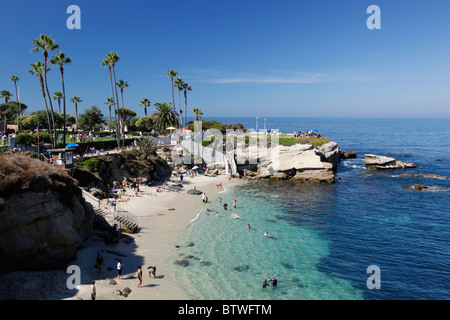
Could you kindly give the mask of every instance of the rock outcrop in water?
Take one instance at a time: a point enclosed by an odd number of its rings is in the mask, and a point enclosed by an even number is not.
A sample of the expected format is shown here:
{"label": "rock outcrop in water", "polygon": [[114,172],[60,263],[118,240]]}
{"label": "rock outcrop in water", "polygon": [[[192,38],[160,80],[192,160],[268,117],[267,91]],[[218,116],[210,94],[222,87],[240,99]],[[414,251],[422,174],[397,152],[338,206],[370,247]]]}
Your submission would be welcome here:
{"label": "rock outcrop in water", "polygon": [[[292,146],[285,146],[279,145],[271,148],[267,156],[258,156],[258,164],[252,168],[246,166],[241,166],[241,170],[247,170],[248,176],[254,179],[290,180],[305,183],[333,183],[336,169],[340,161],[341,153],[339,146],[334,142],[330,142],[316,148],[309,144],[296,144]],[[279,156],[272,156],[274,154]]]}
{"label": "rock outcrop in water", "polygon": [[91,205],[85,202],[75,180],[68,175],[65,171],[30,157],[15,154],[13,155],[0,155],[0,273],[21,270],[42,270],[60,268],[65,268],[69,262],[75,260],[77,250],[85,239],[92,234],[93,228],[94,212]]}
{"label": "rock outcrop in water", "polygon": [[372,154],[365,154],[364,162],[366,166],[366,168],[371,169],[392,169],[411,168],[415,168],[419,167],[416,164],[404,161],[397,160],[393,158],[385,156],[381,156]]}

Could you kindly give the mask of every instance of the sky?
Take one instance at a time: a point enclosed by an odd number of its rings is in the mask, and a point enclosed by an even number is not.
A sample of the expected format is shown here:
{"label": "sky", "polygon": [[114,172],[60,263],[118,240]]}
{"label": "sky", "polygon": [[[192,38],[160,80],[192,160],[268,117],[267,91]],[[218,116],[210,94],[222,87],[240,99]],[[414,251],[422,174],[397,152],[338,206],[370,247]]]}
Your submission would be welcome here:
{"label": "sky", "polygon": [[[192,89],[188,94],[188,117],[193,108],[201,108],[205,117],[237,116],[241,117],[450,117],[450,2],[441,0],[416,1],[382,0],[236,0],[144,1],[26,0],[6,1],[1,2],[0,90],[8,90],[15,95],[14,83],[9,79],[13,75],[19,76],[20,100],[28,106],[28,113],[45,108],[38,78],[27,73],[32,63],[43,59],[42,53],[31,53],[32,41],[41,34],[52,36],[61,49],[73,62],[65,68],[66,94],[68,98],[79,95],[83,102],[78,105],[79,113],[96,104],[107,116],[106,98],[111,95],[108,69],[100,64],[108,52],[114,51],[121,57],[116,68],[117,80],[122,79],[130,84],[124,93],[125,106],[135,111],[138,117],[145,115],[139,101],[146,96],[153,103],[172,101],[171,81],[166,74],[171,68],[178,72],[178,76],[191,85]],[[68,29],[66,23],[71,14],[66,12],[69,5],[78,5],[81,11],[81,29]],[[366,21],[373,15],[366,11],[371,4],[380,7],[381,29],[369,29]],[[48,75],[49,92],[62,91],[59,69],[53,68]],[[67,100],[67,112],[74,114],[74,105]],[[178,96],[175,90],[175,102],[178,107]]]}

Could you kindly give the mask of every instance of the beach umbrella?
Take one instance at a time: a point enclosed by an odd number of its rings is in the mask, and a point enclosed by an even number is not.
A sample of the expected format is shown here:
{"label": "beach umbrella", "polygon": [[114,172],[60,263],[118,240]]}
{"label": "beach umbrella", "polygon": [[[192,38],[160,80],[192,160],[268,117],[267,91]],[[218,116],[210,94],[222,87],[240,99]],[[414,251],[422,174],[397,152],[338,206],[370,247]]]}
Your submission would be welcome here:
{"label": "beach umbrella", "polygon": [[318,130],[317,129],[313,129],[312,132],[318,132]]}
{"label": "beach umbrella", "polygon": [[169,130],[175,130],[178,128],[172,127],[169,127],[165,129]]}
{"label": "beach umbrella", "polygon": [[65,148],[74,148],[79,147],[79,145],[75,143],[70,143],[66,145]]}
{"label": "beach umbrella", "polygon": [[195,166],[191,169],[194,170],[196,170],[200,167],[196,166]]}

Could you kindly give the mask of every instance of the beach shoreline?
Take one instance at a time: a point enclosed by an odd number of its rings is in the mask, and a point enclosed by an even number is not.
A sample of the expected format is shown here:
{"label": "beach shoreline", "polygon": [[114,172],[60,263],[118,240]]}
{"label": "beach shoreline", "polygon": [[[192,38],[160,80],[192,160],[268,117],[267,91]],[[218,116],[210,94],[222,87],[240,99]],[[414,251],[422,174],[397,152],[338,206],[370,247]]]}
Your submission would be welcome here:
{"label": "beach shoreline", "polygon": [[[179,236],[188,226],[206,208],[201,195],[191,195],[186,192],[194,188],[205,193],[209,198],[223,190],[216,187],[219,183],[225,188],[240,181],[236,179],[229,180],[227,176],[200,174],[194,177],[184,176],[183,187],[179,187],[180,178],[172,178],[165,182],[165,192],[156,192],[157,187],[149,186],[142,186],[138,197],[132,196],[131,190],[127,192],[128,201],[118,203],[117,209],[129,212],[139,217],[139,228],[135,234],[126,234],[118,243],[106,244],[95,230],[92,236],[83,243],[77,254],[77,259],[70,264],[80,268],[81,283],[74,289],[69,289],[66,284],[71,281],[71,273],[66,273],[59,270],[24,272],[16,272],[0,275],[0,290],[10,293],[5,298],[40,300],[91,300],[91,283],[94,279],[97,295],[96,300],[188,300],[193,299],[185,293],[177,282],[175,275],[176,269],[172,259],[176,254],[177,247],[188,245],[177,243]],[[100,275],[94,265],[98,252],[102,255],[105,264]],[[121,279],[118,279],[116,267],[118,259],[122,259],[124,266]],[[139,264],[142,268],[143,279],[141,288],[137,288],[138,282],[137,272]],[[148,266],[156,266],[156,278],[149,277]],[[114,221],[111,212],[104,217],[112,225]],[[132,290],[126,297],[120,293],[127,287]]]}
{"label": "beach shoreline", "polygon": [[[107,246],[100,243],[90,243],[88,247],[79,251],[78,257],[74,264],[84,264],[87,260],[94,261],[97,251],[103,255],[105,262],[114,270],[101,272],[109,277],[100,276],[101,280],[96,280],[97,300],[124,299],[116,291],[128,287],[132,290],[126,299],[139,300],[187,300],[191,299],[181,288],[177,282],[172,258],[176,255],[177,246],[187,245],[177,243],[179,236],[190,223],[197,218],[206,205],[202,200],[202,195],[188,195],[187,191],[194,188],[205,193],[209,197],[221,191],[216,185],[221,184],[225,187],[231,184],[236,184],[239,180],[230,180],[224,175],[206,175],[200,174],[194,177],[184,176],[183,187],[179,187],[180,182],[179,178],[173,178],[165,182],[166,190],[160,193],[155,192],[157,187],[142,187],[141,191],[144,195],[140,197],[131,197],[129,201],[118,204],[119,210],[125,210],[139,217],[139,229],[136,234],[130,235],[134,239],[132,244]],[[117,272],[114,265],[120,256],[113,257],[110,251],[126,256],[121,258],[124,264],[124,270],[120,280],[117,279]],[[78,293],[69,299],[76,299],[80,297],[87,300],[90,296],[90,283],[81,286]],[[138,281],[137,276],[138,265],[142,266],[143,279],[141,288],[137,288]],[[156,278],[150,278],[147,270],[148,266],[156,266]],[[91,271],[91,277],[95,277],[96,271],[93,267]],[[109,279],[114,279],[117,285],[110,285]],[[105,252],[106,247],[110,247],[109,252]]]}

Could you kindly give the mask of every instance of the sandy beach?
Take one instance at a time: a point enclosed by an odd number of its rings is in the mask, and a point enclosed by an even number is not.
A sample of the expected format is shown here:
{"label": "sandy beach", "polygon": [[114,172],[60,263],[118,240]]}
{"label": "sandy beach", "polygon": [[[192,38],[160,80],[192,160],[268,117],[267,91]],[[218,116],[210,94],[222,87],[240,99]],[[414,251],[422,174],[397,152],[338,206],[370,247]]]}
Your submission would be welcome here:
{"label": "sandy beach", "polygon": [[[174,273],[177,267],[169,257],[176,255],[177,246],[183,247],[188,244],[177,243],[178,236],[201,211],[205,206],[200,195],[191,195],[186,192],[194,187],[210,197],[219,192],[216,184],[222,183],[223,188],[238,181],[229,179],[224,175],[217,176],[200,174],[192,178],[185,175],[182,188],[176,186],[181,182],[177,177],[165,182],[165,192],[156,192],[157,187],[141,186],[139,198],[132,195],[132,190],[127,192],[128,201],[118,203],[118,210],[125,210],[139,217],[139,228],[135,234],[125,234],[124,239],[115,244],[106,244],[95,232],[82,246],[78,251],[76,260],[70,264],[80,267],[81,284],[72,290],[66,286],[72,274],[66,274],[64,270],[40,271],[19,271],[0,275],[1,299],[62,300],[90,299],[91,283],[94,279],[98,300],[183,300],[190,299],[177,284]],[[100,275],[95,267],[98,252],[104,257],[104,265]],[[121,258],[124,265],[121,280],[117,278],[117,260]],[[137,272],[139,264],[142,266],[143,279],[141,288],[137,288],[138,283]],[[149,277],[148,266],[157,266],[155,279]],[[104,217],[111,225],[115,222],[111,213]],[[132,289],[127,297],[119,294],[125,288]]]}
{"label": "sandy beach", "polygon": [[[165,183],[166,190],[157,194],[156,187],[141,187],[140,193],[142,196],[137,197],[131,196],[127,202],[119,203],[118,209],[127,211],[139,217],[139,229],[137,233],[130,236],[135,240],[129,243],[121,241],[118,245],[105,245],[94,236],[85,243],[85,247],[78,252],[77,260],[73,264],[80,266],[83,273],[82,278],[82,284],[77,294],[66,299],[90,299],[90,280],[96,280],[97,300],[125,299],[142,300],[169,300],[190,299],[177,284],[175,277],[175,266],[169,258],[174,256],[174,250],[178,250],[176,246],[183,246],[188,244],[177,244],[177,237],[202,210],[205,206],[200,195],[191,195],[186,192],[194,187],[210,197],[220,191],[215,185],[221,183],[224,187],[235,182],[224,175],[215,176],[211,175],[198,175],[192,178],[185,175],[182,188],[177,186],[180,182],[179,178],[174,178]],[[105,261],[105,265],[101,274],[93,267],[98,251],[102,254]],[[124,266],[121,280],[117,279],[116,267],[118,259],[122,259]],[[143,279],[141,288],[137,288],[138,281],[137,274],[138,265],[142,266]],[[126,287],[130,288],[131,292],[126,298],[117,294],[117,290],[122,290]],[[155,279],[149,277],[148,266],[157,266]],[[109,279],[113,279],[117,284],[111,285]],[[85,275],[83,270],[90,270]],[[111,215],[105,217],[110,221]],[[108,272],[108,267],[113,268]]]}

